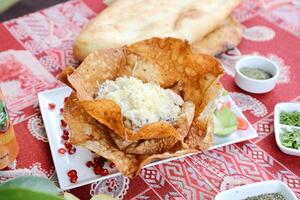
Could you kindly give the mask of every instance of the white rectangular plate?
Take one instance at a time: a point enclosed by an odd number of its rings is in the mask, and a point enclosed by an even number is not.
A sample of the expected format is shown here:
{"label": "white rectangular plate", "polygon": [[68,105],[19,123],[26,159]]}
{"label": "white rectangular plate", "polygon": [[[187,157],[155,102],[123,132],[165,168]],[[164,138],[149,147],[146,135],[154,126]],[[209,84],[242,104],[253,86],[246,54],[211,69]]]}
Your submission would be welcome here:
{"label": "white rectangular plate", "polygon": [[295,195],[289,187],[284,183],[278,180],[271,180],[267,181],[259,182],[242,186],[238,187],[219,193],[215,198],[215,200],[243,200],[249,197],[257,196],[262,194],[271,193],[282,193],[285,198],[285,199],[290,200],[297,200],[297,199]]}
{"label": "white rectangular plate", "polygon": [[[58,149],[64,146],[61,140],[61,135],[62,131],[60,123],[62,116],[59,109],[63,107],[64,99],[66,97],[71,93],[71,89],[67,87],[59,88],[42,92],[38,94],[40,108],[48,138],[52,156],[56,170],[60,186],[63,190],[74,188],[107,178],[121,174],[115,169],[110,169],[108,166],[106,167],[109,171],[109,175],[105,176],[99,176],[95,175],[92,169],[86,167],[86,162],[93,159],[93,154],[89,151],[81,147],[76,147],[77,149],[76,153],[72,155],[66,154],[59,154]],[[210,149],[213,149],[227,145],[251,139],[257,137],[257,133],[247,120],[246,120],[249,125],[248,129],[244,131],[237,131],[226,137],[215,137],[215,145]],[[245,117],[229,96],[226,96],[221,100],[226,101],[230,101],[232,106],[231,110],[241,117],[245,119]],[[70,183],[67,173],[71,169],[77,169],[78,181],[75,183]],[[146,166],[151,166],[176,159],[179,157],[172,158],[154,162]],[[48,108],[49,103],[54,103],[56,107],[53,111]],[[188,156],[192,154],[188,154],[180,157]]]}
{"label": "white rectangular plate", "polygon": [[296,111],[300,112],[300,103],[279,103],[275,105],[274,118],[275,136],[275,137],[277,145],[281,150],[284,153],[296,156],[300,156],[300,150],[290,148],[283,146],[280,140],[280,135],[282,131],[281,129],[284,128],[288,129],[286,130],[296,129],[300,129],[300,127],[286,125],[280,124],[280,113],[283,112],[289,112]]}

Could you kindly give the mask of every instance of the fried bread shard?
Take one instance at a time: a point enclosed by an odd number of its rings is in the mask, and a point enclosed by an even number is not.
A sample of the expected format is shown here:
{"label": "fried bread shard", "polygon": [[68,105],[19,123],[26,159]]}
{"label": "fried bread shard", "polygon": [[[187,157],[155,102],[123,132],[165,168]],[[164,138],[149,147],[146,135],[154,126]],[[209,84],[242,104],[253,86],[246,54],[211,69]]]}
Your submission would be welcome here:
{"label": "fried bread shard", "polygon": [[221,94],[223,89],[219,82],[219,78],[224,72],[219,62],[210,56],[193,52],[188,42],[173,38],[151,38],[121,48],[98,50],[89,55],[75,71],[68,68],[59,75],[60,79],[72,87],[74,91],[66,103],[64,117],[71,130],[71,142],[83,146],[112,161],[123,174],[132,177],[146,164],[154,160],[205,150],[213,145],[213,138],[214,126],[212,118],[216,105],[216,100]]}

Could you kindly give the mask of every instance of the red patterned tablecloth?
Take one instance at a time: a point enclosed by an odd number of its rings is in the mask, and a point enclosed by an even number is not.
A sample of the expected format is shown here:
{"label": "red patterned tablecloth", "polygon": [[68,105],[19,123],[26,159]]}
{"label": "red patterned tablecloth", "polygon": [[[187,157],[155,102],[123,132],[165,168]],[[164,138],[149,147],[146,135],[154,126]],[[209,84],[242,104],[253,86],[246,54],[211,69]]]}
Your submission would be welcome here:
{"label": "red patterned tablecloth", "polygon": [[[300,200],[300,158],[284,154],[277,147],[274,139],[273,108],[276,103],[286,101],[300,101],[300,1],[280,0],[247,0],[234,11],[234,15],[244,26],[243,40],[238,47],[218,57],[223,63],[227,73],[222,80],[223,84],[239,107],[257,130],[259,137],[255,139],[205,152],[204,153],[143,169],[139,175],[133,179],[119,176],[78,188],[69,191],[82,199],[89,199],[90,195],[101,193],[109,193],[120,199],[213,199],[215,195],[221,191],[240,185],[271,179],[278,179],[288,184]],[[20,154],[17,160],[11,164],[8,170],[0,171],[0,181],[2,182],[20,175],[36,175],[45,176],[52,180],[57,182],[47,139],[38,106],[37,93],[44,90],[62,86],[54,77],[68,64],[78,65],[72,56],[72,45],[74,38],[89,20],[106,7],[105,1],[85,0],[73,0],[68,2],[0,24],[0,81],[8,103],[9,110],[20,147]],[[244,54],[256,54],[266,56],[278,64],[281,71],[278,84],[275,90],[267,94],[257,95],[246,93],[235,86],[233,79],[234,64]]]}

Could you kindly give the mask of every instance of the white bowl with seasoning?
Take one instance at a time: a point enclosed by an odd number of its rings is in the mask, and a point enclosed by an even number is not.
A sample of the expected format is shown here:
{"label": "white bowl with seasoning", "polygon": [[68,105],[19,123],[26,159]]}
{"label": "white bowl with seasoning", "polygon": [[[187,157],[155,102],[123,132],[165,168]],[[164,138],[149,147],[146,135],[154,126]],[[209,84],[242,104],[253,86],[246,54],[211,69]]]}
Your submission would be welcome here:
{"label": "white bowl with seasoning", "polygon": [[[248,198],[255,197],[261,195],[272,194],[276,193],[278,194],[286,200],[297,200],[296,196],[293,192],[284,182],[277,180],[270,180],[266,181],[263,181],[237,187],[222,192],[218,194],[215,198],[215,200],[244,200]],[[276,197],[272,199],[283,199],[281,198],[276,198]]]}
{"label": "white bowl with seasoning", "polygon": [[268,92],[274,89],[277,79],[279,75],[279,69],[276,63],[264,57],[260,56],[245,56],[239,60],[236,64],[235,71],[235,81],[238,86],[242,89],[248,92],[259,94]]}

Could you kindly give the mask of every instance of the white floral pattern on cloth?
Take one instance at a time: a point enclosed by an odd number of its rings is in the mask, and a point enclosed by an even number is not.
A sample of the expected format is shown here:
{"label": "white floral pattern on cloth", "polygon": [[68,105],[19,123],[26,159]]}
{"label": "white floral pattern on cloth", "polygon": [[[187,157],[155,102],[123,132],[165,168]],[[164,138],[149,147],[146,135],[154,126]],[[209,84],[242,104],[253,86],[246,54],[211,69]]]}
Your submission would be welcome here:
{"label": "white floral pattern on cloth", "polygon": [[21,122],[25,120],[27,116],[26,117],[26,113],[20,110],[16,110],[16,111],[9,110],[9,112],[10,118],[13,124],[16,124]]}
{"label": "white floral pattern on cloth", "polygon": [[119,199],[123,199],[124,196],[129,188],[129,182],[130,182],[129,178],[120,175],[111,178],[100,181],[97,182],[92,184],[91,187],[90,193],[92,197],[93,196],[99,194],[109,194],[113,196],[114,198]]}
{"label": "white floral pattern on cloth", "polygon": [[28,168],[11,169],[5,170],[0,171],[0,184],[20,176],[38,176],[47,178],[53,176],[54,171],[53,169],[48,172],[41,167],[41,163],[37,162],[35,162]]}
{"label": "white floral pattern on cloth", "polygon": [[274,123],[273,118],[274,120],[274,116],[271,112],[268,116],[266,116],[258,121],[256,123],[252,124],[256,131],[257,131],[258,135],[258,137],[253,139],[252,141],[256,142],[255,143],[259,140],[263,139],[264,138],[270,134],[272,134],[274,130]]}
{"label": "white floral pattern on cloth", "polygon": [[231,97],[239,108],[240,108],[240,110],[244,112],[245,111],[249,110],[251,113],[257,117],[261,117],[265,116],[268,112],[266,107],[263,103],[258,100],[257,99],[245,94],[236,92],[231,92],[230,95]]}
{"label": "white floral pattern on cloth", "polygon": [[294,35],[298,37],[300,37],[300,17],[300,12],[299,0],[298,1],[292,0],[287,0],[267,1],[265,0],[263,12],[259,12],[260,16],[261,16],[287,31]]}
{"label": "white floral pattern on cloth", "polygon": [[3,93],[4,93],[8,108],[12,112],[21,110],[38,102],[37,97],[37,93],[42,91],[46,89],[50,89],[61,85],[56,78],[47,71],[29,51],[21,50],[9,50],[0,53],[0,80]]}
{"label": "white floral pattern on cloth", "polygon": [[261,1],[253,0],[246,0],[248,1],[243,1],[235,10],[234,8],[233,14],[234,16],[237,20],[242,22],[247,20],[253,17],[258,14],[262,6],[262,2]]}
{"label": "white floral pattern on cloth", "polygon": [[28,129],[33,136],[37,139],[42,141],[46,143],[48,142],[47,134],[46,133],[42,119],[40,115],[36,116],[34,116],[29,119],[28,122],[27,127],[28,125]]}
{"label": "white floral pattern on cloth", "polygon": [[272,40],[275,36],[276,35],[275,31],[270,28],[266,26],[253,26],[251,27],[245,27],[243,34],[243,36],[245,39],[257,42],[260,42]]}
{"label": "white floral pattern on cloth", "polygon": [[73,42],[76,36],[88,22],[93,17],[96,15],[93,10],[88,7],[82,0],[75,0],[60,4],[59,4],[50,8],[26,15],[20,18],[13,19],[3,23],[6,28],[24,48],[31,52],[48,71],[53,73],[57,73],[67,65],[76,65],[79,63],[74,60],[72,53],[73,46]]}
{"label": "white floral pattern on cloth", "polygon": [[235,175],[226,176],[220,186],[220,190],[223,191],[231,189],[235,187],[236,187],[248,184],[250,184],[256,182],[252,179],[243,175],[239,175],[235,174]]}
{"label": "white floral pattern on cloth", "polygon": [[224,68],[227,74],[233,77],[235,73],[235,65],[238,60],[242,57],[240,50],[236,47],[232,49],[227,51],[224,53],[219,55],[218,58],[223,65]]}
{"label": "white floral pattern on cloth", "polygon": [[146,194],[142,194],[137,196],[133,199],[138,200],[150,200],[150,197]]}
{"label": "white floral pattern on cloth", "polygon": [[274,54],[268,54],[267,57],[278,65],[280,71],[279,76],[277,80],[277,83],[288,83],[290,80],[290,66],[284,63],[284,59],[283,59],[278,56]]}

